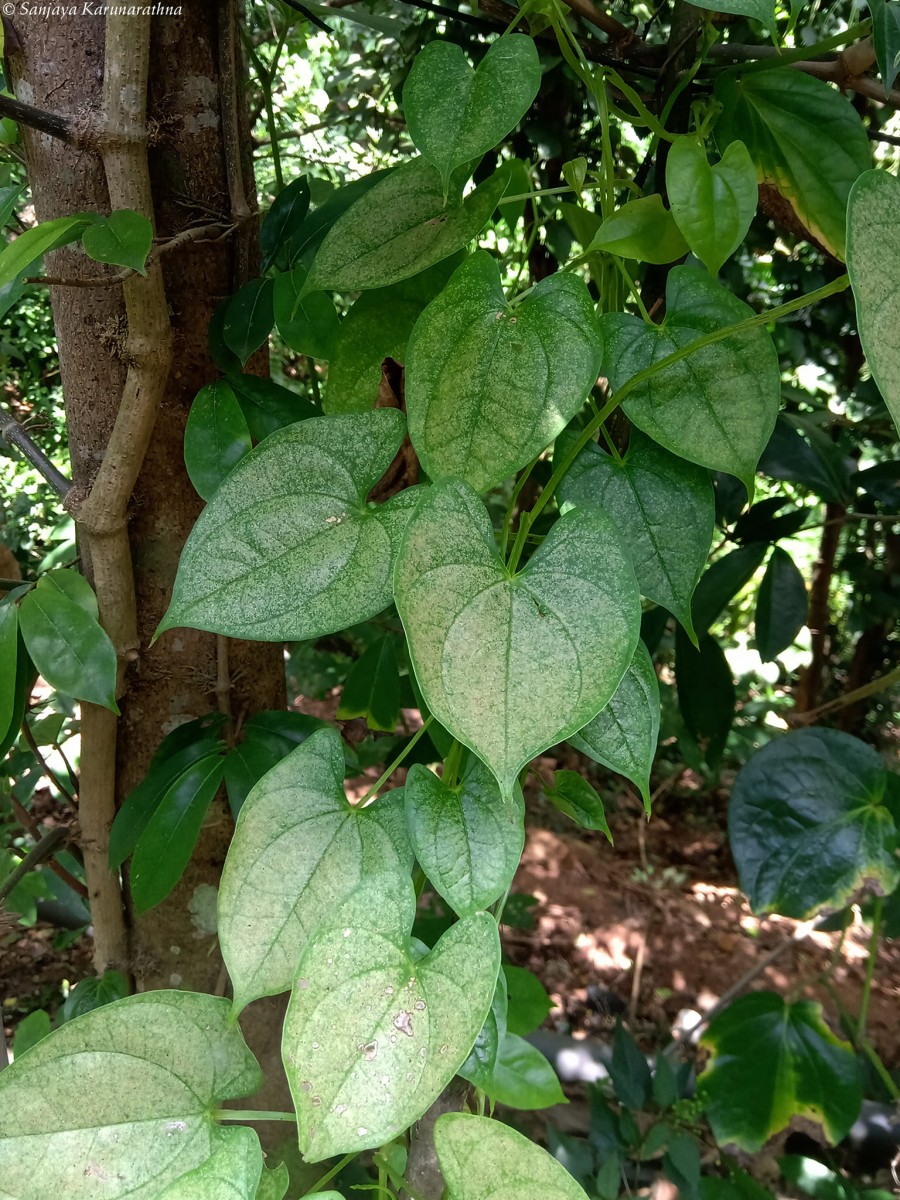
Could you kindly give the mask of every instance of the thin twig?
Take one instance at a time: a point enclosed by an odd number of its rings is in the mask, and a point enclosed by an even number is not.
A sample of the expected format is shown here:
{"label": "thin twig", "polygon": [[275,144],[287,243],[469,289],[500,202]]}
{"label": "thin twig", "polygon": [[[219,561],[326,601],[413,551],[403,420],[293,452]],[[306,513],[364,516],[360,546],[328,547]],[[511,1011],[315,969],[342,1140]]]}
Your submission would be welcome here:
{"label": "thin twig", "polygon": [[71,488],[71,483],[55,466],[39,447],[34,443],[23,427],[5,407],[0,404],[0,436],[10,445],[18,449],[62,498],[67,496]]}
{"label": "thin twig", "polygon": [[38,843],[30,850],[20,862],[0,884],[0,903],[4,900],[27,874],[44,860],[50,857],[59,846],[69,838],[69,830],[62,826],[56,826],[45,833]]}
{"label": "thin twig", "polygon": [[622,50],[627,46],[635,48],[640,39],[633,30],[624,25],[613,17],[597,7],[592,0],[565,0],[566,4],[572,11],[603,32]]}
{"label": "thin twig", "polygon": [[839,697],[808,711],[788,714],[786,721],[793,726],[803,726],[813,724],[822,716],[849,706],[861,700],[888,690],[900,682],[900,665],[886,674]]}
{"label": "thin twig", "polygon": [[46,776],[53,782],[57,789],[73,806],[78,806],[74,795],[63,784],[57,775],[49,765],[35,739],[35,738],[26,718],[23,722],[22,729],[25,739]]}
{"label": "thin twig", "polygon": [[[14,793],[10,793],[10,801],[14,816],[19,823],[29,834],[35,843],[39,842],[41,838],[40,828],[30,812],[21,803]],[[59,879],[84,899],[88,899],[88,892],[85,886],[63,866],[55,858],[51,858],[47,865]],[[73,855],[80,858],[80,852],[73,844],[72,851]]]}

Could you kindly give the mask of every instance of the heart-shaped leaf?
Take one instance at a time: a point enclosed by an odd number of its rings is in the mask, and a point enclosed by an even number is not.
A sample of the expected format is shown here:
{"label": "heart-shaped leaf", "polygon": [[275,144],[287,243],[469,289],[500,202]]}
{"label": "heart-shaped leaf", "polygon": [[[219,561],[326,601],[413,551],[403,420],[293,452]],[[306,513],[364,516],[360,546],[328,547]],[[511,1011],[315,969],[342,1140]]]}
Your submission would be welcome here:
{"label": "heart-shaped leaf", "polygon": [[841,909],[864,889],[887,895],[900,883],[900,865],[892,850],[898,833],[889,809],[882,803],[888,778],[878,752],[850,735],[828,728],[795,731],[770,743],[751,757],[736,779],[729,806],[729,836],[742,887],[754,911],[805,919],[824,909]]}
{"label": "heart-shaped leaf", "polygon": [[698,1082],[698,1094],[704,1102],[707,1117],[719,1144],[732,1143],[751,1153],[759,1150],[771,1136],[787,1127],[795,1115],[817,1122],[833,1145],[841,1140],[858,1117],[862,1096],[859,1062],[850,1045],[835,1037],[823,1022],[821,1005],[804,999],[790,1004],[771,992],[759,992],[739,998],[713,1020],[700,1041],[713,1055]]}
{"label": "heart-shaped leaf", "polygon": [[[633,423],[670,451],[696,464],[735,475],[752,491],[754,470],[773,430],[781,399],[778,357],[768,332],[755,327],[703,348],[665,369],[633,391],[622,406]],[[603,370],[616,390],[638,372],[710,332],[735,324],[755,315],[749,307],[704,272],[679,266],[669,273],[666,289],[666,318],[660,326],[652,326],[626,313],[609,314],[600,320],[607,343]]]}
{"label": "heart-shaped leaf", "polygon": [[768,70],[738,75],[726,71],[718,80],[714,94],[723,107],[715,132],[721,152],[734,141],[744,142],[755,165],[759,182],[773,186],[790,204],[803,226],[839,259],[844,255],[846,209],[849,192],[856,178],[871,166],[871,152],[863,123],[848,99],[827,83],[797,71]]}
{"label": "heart-shaped leaf", "polygon": [[144,1200],[156,1200],[172,1181],[202,1165],[235,1135],[242,1141],[247,1131],[224,1131],[213,1124],[212,1109],[227,1099],[250,1095],[262,1086],[262,1076],[237,1027],[229,1018],[229,1001],[190,992],[153,991],[119,1000],[64,1024],[0,1075],[0,1175],[3,1192],[20,1200],[45,1200],[50,1196]]}
{"label": "heart-shaped leaf", "polygon": [[409,771],[404,790],[408,827],[416,857],[434,888],[461,917],[486,908],[500,897],[510,885],[524,847],[524,802],[518,788],[511,806],[504,803],[494,778],[482,763],[472,757],[457,786],[450,788],[421,764],[414,764]]}
{"label": "heart-shaped leaf", "polygon": [[453,1200],[550,1200],[587,1200],[586,1194],[565,1167],[537,1144],[499,1121],[462,1113],[449,1113],[441,1116],[435,1124],[434,1142],[442,1172]]}
{"label": "heart-shaped leaf", "polygon": [[634,573],[611,518],[599,509],[574,510],[560,518],[524,569],[511,576],[497,552],[488,512],[473,490],[461,481],[429,487],[406,530],[395,569],[395,599],[408,639],[413,666],[428,707],[449,731],[488,764],[509,799],[519,770],[544,749],[569,736],[593,718],[613,694],[632,658],[639,631],[639,598]]}
{"label": "heart-shaped leaf", "polygon": [[82,244],[87,255],[94,260],[131,269],[146,276],[145,263],[152,244],[153,231],[151,223],[145,216],[130,210],[117,210],[108,217],[100,217],[85,230],[82,239]]}
{"label": "heart-shaped leaf", "polygon": [[410,135],[419,152],[438,169],[445,191],[453,169],[479,158],[495,146],[519,123],[537,94],[541,79],[540,60],[532,38],[515,33],[496,39],[474,71],[458,45],[447,41],[431,41],[417,54],[403,88],[403,107]]}
{"label": "heart-shaped leaf", "polygon": [[419,273],[464,248],[486,226],[508,183],[508,172],[501,168],[463,200],[446,200],[438,171],[430,164],[418,158],[393,170],[359,199],[332,225],[313,262],[307,282],[308,290],[357,291],[387,286]]}
{"label": "heart-shaped leaf", "polygon": [[649,785],[650,771],[657,747],[660,719],[660,698],[658,681],[652,660],[643,643],[639,641],[632,661],[610,701],[593,720],[568,739],[573,746],[592,759],[628,778],[639,788],[648,814],[650,802]]}
{"label": "heart-shaped leaf", "polygon": [[[714,491],[708,471],[668,452],[641,432],[633,431],[625,455],[617,460],[592,442],[581,451],[559,487],[558,496],[562,507],[594,504],[606,509],[617,523],[629,547],[641,593],[672,612],[693,638],[691,599],[708,557],[715,526]],[[559,439],[556,450],[557,457],[568,442]]]}
{"label": "heart-shaped leaf", "polygon": [[220,945],[233,983],[235,1011],[254,999],[290,989],[301,952],[314,928],[369,875],[393,871],[405,879],[413,865],[401,791],[394,791],[363,810],[349,804],[343,788],[344,757],[340,735],[333,727],[319,730],[273,768],[252,789],[241,809],[221,878],[218,901]]}
{"label": "heart-shaped leaf", "polygon": [[312,937],[302,955],[284,1026],[283,1057],[298,1117],[300,1150],[308,1161],[382,1145],[419,1119],[467,1058],[491,1006],[501,959],[496,922],[485,912],[461,919],[442,936],[431,952],[418,959],[408,941],[415,909],[415,896],[411,882],[381,877],[368,883]]}
{"label": "heart-shaped leaf", "polygon": [[242,1126],[226,1132],[219,1133],[217,1146],[210,1157],[202,1164],[173,1182],[160,1195],[158,1200],[257,1200],[261,1174],[263,1169],[263,1158],[258,1136],[254,1130]]}
{"label": "heart-shaped leaf", "polygon": [[418,494],[409,488],[381,506],[368,505],[365,498],[389,466],[403,439],[404,419],[398,410],[378,410],[370,413],[313,418],[275,432],[242,459],[223,482],[193,528],[182,553],[170,607],[157,632],[183,625],[231,636],[262,640],[303,640],[340,630],[376,615],[391,603],[391,572],[396,546]]}
{"label": "heart-shaped leaf", "polygon": [[672,212],[666,209],[659,194],[653,194],[624,204],[602,222],[592,239],[587,251],[602,250],[618,256],[656,264],[667,264],[685,256],[688,246],[675,220]]}
{"label": "heart-shaped leaf", "polygon": [[582,405],[597,377],[602,350],[593,304],[584,282],[571,273],[558,273],[540,282],[521,304],[509,305],[504,298],[497,260],[481,250],[466,259],[437,298],[421,313],[409,341],[407,353],[406,396],[410,436],[422,465],[432,479],[463,478],[481,493],[515,472],[553,440]]}
{"label": "heart-shaped leaf", "polygon": [[231,386],[222,379],[203,387],[193,401],[185,429],[184,442],[185,465],[194,488],[204,500],[209,500],[222,481],[236,464],[251,448],[251,436],[244,414]]}
{"label": "heart-shaped leaf", "polygon": [[847,265],[856,304],[859,334],[871,373],[885,401],[896,428],[900,433],[900,350],[896,332],[900,325],[900,182],[885,170],[873,170],[861,175],[850,195],[847,222]]}
{"label": "heart-shaped leaf", "polygon": [[690,249],[714,276],[742,242],[756,213],[758,201],[758,186],[755,168],[745,145],[739,141],[729,143],[719,163],[710,166],[703,142],[687,135],[677,139],[670,149],[666,164],[666,184],[673,215]]}

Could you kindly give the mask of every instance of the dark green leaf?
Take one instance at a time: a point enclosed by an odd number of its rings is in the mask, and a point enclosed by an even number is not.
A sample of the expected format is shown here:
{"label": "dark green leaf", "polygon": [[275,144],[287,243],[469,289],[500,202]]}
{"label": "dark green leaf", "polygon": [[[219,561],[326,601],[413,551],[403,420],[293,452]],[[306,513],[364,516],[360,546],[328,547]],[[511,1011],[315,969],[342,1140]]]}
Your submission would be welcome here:
{"label": "dark green leaf", "polygon": [[647,1060],[632,1036],[621,1023],[617,1022],[613,1043],[613,1051],[609,1066],[609,1072],[617,1098],[626,1108],[638,1111],[646,1107],[652,1094],[652,1079]]}
{"label": "dark green leaf", "polygon": [[652,1081],[652,1093],[654,1102],[662,1109],[670,1108],[679,1098],[679,1091],[677,1079],[668,1059],[664,1053],[657,1053]]}
{"label": "dark green leaf", "polygon": [[812,510],[809,508],[793,510],[780,516],[776,515],[790,502],[787,496],[782,495],[768,498],[753,505],[735,522],[732,537],[740,543],[767,542],[771,543],[785,537],[791,537],[801,529]]}
{"label": "dark green leaf", "polygon": [[755,614],[755,632],[756,646],[763,662],[772,661],[793,643],[797,635],[806,623],[808,604],[805,582],[802,575],[787,552],[777,545],[773,550],[758,593]]}
{"label": "dark green leaf", "polygon": [[263,258],[261,269],[264,273],[277,260],[290,268],[296,260],[302,247],[302,233],[310,202],[310,188],[306,176],[301,176],[287,185],[278,195],[261,223],[259,235]]}
{"label": "dark green leaf", "polygon": [[551,999],[540,981],[534,973],[526,969],[506,964],[502,969],[506,980],[508,1001],[507,1012],[507,1022],[510,1032],[523,1037],[540,1027],[553,1006]]}
{"label": "dark green leaf", "polygon": [[118,713],[115,699],[117,664],[115,650],[108,636],[96,620],[55,586],[40,582],[22,598],[19,610],[19,624],[28,653],[40,673],[51,686],[72,697],[97,704]]}
{"label": "dark green leaf", "polygon": [[223,315],[222,336],[226,346],[236,355],[243,366],[250,356],[264,344],[274,325],[274,314],[273,303],[274,285],[272,279],[255,279],[244,285],[228,301]]}
{"label": "dark green leaf", "polygon": [[153,241],[153,227],[145,216],[130,210],[116,210],[108,217],[100,217],[85,230],[82,239],[82,244],[87,255],[94,260],[131,269],[146,276],[145,264]]}
{"label": "dark green leaf", "polygon": [[392,636],[384,636],[371,644],[355,663],[345,681],[336,715],[339,720],[366,717],[369,728],[394,733],[399,717],[401,700],[399,667]]}
{"label": "dark green leaf", "polygon": [[296,258],[303,261],[308,269],[315,253],[329,231],[341,215],[391,172],[387,169],[382,169],[345,184],[331,193],[306,219],[293,240],[296,250]]}
{"label": "dark green leaf", "polygon": [[59,569],[49,571],[41,577],[41,588],[55,589],[78,606],[91,617],[95,619],[99,618],[99,608],[95,594],[90,584],[76,569]]}
{"label": "dark green leaf", "polygon": [[232,388],[227,382],[220,380],[202,388],[192,403],[184,434],[184,457],[188,474],[195,489],[205,501],[210,499],[222,481],[236,464],[251,448],[251,437],[247,422]]}
{"label": "dark green leaf", "polygon": [[754,165],[744,144],[736,140],[728,146],[719,163],[710,166],[704,144],[691,135],[683,135],[671,147],[666,163],[666,183],[673,216],[690,249],[715,276],[744,239],[757,209],[758,187]]}
{"label": "dark green leaf", "polygon": [[132,859],[130,882],[132,898],[138,912],[143,912],[162,902],[177,884],[188,865],[204,819],[223,778],[224,762],[219,754],[196,761],[174,782],[163,796],[138,840]]}
{"label": "dark green leaf", "polygon": [[[593,504],[605,508],[616,521],[630,549],[641,594],[670,610],[692,636],[691,598],[707,559],[715,527],[713,490],[708,471],[670,453],[639,432],[633,430],[625,456],[617,461],[592,441],[580,453],[557,491],[562,506]],[[568,437],[557,441],[556,455],[567,445]]]}
{"label": "dark green leaf", "polygon": [[888,513],[893,515],[900,514],[900,461],[879,463],[855,473],[851,482],[877,502],[886,506]]}
{"label": "dark green leaf", "polygon": [[548,1059],[535,1047],[516,1034],[508,1032],[500,1044],[491,1078],[485,1083],[484,1090],[492,1101],[518,1110],[538,1110],[567,1102],[557,1075]]}
{"label": "dark green leaf", "polygon": [[16,710],[16,690],[18,649],[18,614],[16,604],[8,602],[0,602],[0,741],[6,738]]}
{"label": "dark green leaf", "polygon": [[794,1117],[802,1117],[820,1124],[829,1140],[835,1144],[843,1138],[858,1116],[862,1097],[859,1062],[848,1044],[837,1039],[824,1024],[820,1005],[806,1000],[788,1004],[775,994],[760,991],[734,1001],[714,1019],[700,1040],[713,1056],[698,1081],[698,1091],[718,1144],[732,1142],[748,1152],[758,1151],[771,1136],[787,1127]]}
{"label": "dark green leaf", "polygon": [[729,835],[741,885],[754,911],[805,919],[823,909],[839,909],[866,890],[888,895],[900,882],[900,865],[891,850],[897,831],[893,817],[883,801],[888,776],[877,752],[850,735],[831,729],[805,729],[787,734],[758,751],[740,772],[735,783],[729,807]]}
{"label": "dark green leaf", "polygon": [[868,5],[872,20],[872,39],[874,44],[881,81],[886,95],[892,88],[900,67],[900,5],[894,0],[868,0]]}
{"label": "dark green leaf", "polygon": [[724,108],[714,131],[721,150],[737,140],[745,143],[754,162],[759,182],[774,186],[792,207],[801,222],[826,248],[841,259],[844,254],[847,198],[855,179],[871,165],[871,152],[863,123],[848,99],[828,84],[798,71],[768,70],[739,75],[728,71],[717,80],[714,95]]}
{"label": "dark green leaf", "polygon": [[694,625],[699,636],[705,634],[721,614],[729,603],[753,577],[765,558],[768,548],[767,543],[752,543],[736,549],[716,560],[707,570],[701,578],[694,595],[693,606]]}
{"label": "dark green leaf", "polygon": [[559,770],[554,773],[553,786],[544,788],[545,795],[557,809],[567,815],[581,828],[602,831],[612,845],[613,840],[606,817],[603,801],[591,784],[577,771]]}
{"label": "dark green leaf", "polygon": [[210,356],[218,369],[227,374],[240,373],[242,365],[238,357],[226,344],[224,338],[224,327],[225,315],[230,298],[221,302],[215,307],[208,326],[208,339]]}
{"label": "dark green leaf", "polygon": [[247,734],[242,741],[231,749],[225,757],[224,780],[232,815],[236,818],[249,793],[259,780],[285,756],[289,749],[273,745],[269,741]]}
{"label": "dark green leaf", "polygon": [[14,211],[23,189],[21,185],[15,184],[10,186],[0,187],[0,229],[5,228],[9,221]]}
{"label": "dark green leaf", "polygon": [[602,221],[589,246],[588,251],[602,250],[620,257],[656,264],[668,264],[681,258],[688,253],[688,246],[674,219],[672,212],[666,209],[659,194],[652,195],[627,202]]}
{"label": "dark green leaf", "polygon": [[700,1149],[696,1138],[689,1133],[679,1133],[669,1142],[663,1161],[663,1168],[667,1177],[678,1188],[679,1194],[685,1200],[695,1200],[699,1197],[701,1173]]}
{"label": "dark green leaf", "polygon": [[98,977],[90,977],[82,980],[70,991],[62,1008],[61,1019],[66,1021],[79,1017],[104,1005],[123,998],[129,994],[129,986],[127,978],[120,972],[115,970],[108,970]]}
{"label": "dark green leaf", "polygon": [[256,441],[260,441],[283,427],[320,414],[319,410],[305,397],[268,379],[248,374],[229,374],[228,382],[234,392],[243,412],[252,437]]}
{"label": "dark green leaf", "polygon": [[721,760],[735,714],[736,700],[734,684],[730,667],[719,643],[707,634],[700,639],[699,649],[692,646],[686,635],[679,628],[676,632],[676,651],[675,674],[679,709],[689,732],[695,738],[709,768],[716,771]]}
{"label": "dark green leaf", "polygon": [[304,266],[295,266],[292,271],[279,273],[274,280],[273,307],[274,319],[279,335],[290,349],[320,360],[330,360],[333,356],[341,324],[331,298],[324,292],[304,292],[307,275]]}
{"label": "dark green leaf", "polygon": [[[728,337],[679,361],[633,391],[623,404],[625,412],[638,427],[675,454],[697,464],[736,475],[751,491],[757,462],[770,437],[780,405],[781,389],[777,352],[767,331],[755,328]],[[666,318],[660,326],[650,326],[630,314],[608,314],[600,320],[606,339],[604,370],[614,391],[640,371],[709,333],[740,322],[754,315],[751,309],[704,272],[688,267],[676,267],[669,273],[666,288]]]}
{"label": "dark green leaf", "polygon": [[[0,761],[4,758],[17,739],[22,726],[31,691],[37,676],[37,672],[29,656],[20,631],[17,641],[15,663],[15,680],[12,713],[5,731],[0,732]],[[10,669],[8,661],[5,668]]]}

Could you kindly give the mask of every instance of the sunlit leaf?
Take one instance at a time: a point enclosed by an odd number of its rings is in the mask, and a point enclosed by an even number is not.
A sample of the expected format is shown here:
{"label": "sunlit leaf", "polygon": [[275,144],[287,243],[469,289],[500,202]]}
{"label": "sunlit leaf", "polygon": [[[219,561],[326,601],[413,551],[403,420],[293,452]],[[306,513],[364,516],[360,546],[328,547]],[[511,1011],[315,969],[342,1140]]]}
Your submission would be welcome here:
{"label": "sunlit leaf", "polygon": [[756,213],[758,198],[758,187],[755,168],[745,145],[738,140],[729,144],[718,163],[710,166],[703,142],[685,134],[671,146],[666,163],[666,184],[673,215],[691,250],[715,275],[742,242]]}
{"label": "sunlit leaf", "polygon": [[97,261],[132,269],[142,275],[146,274],[145,265],[152,243],[153,229],[149,220],[141,214],[128,210],[118,210],[111,213],[109,217],[99,217],[85,229],[82,239],[82,244],[88,256]]}

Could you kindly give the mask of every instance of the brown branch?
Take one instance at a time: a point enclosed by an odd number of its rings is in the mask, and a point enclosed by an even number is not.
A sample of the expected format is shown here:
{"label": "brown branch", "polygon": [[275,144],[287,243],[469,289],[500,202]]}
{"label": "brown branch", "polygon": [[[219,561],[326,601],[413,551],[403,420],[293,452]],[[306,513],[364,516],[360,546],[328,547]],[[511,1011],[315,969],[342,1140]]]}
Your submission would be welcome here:
{"label": "brown branch", "polygon": [[636,35],[635,31],[630,29],[613,17],[597,7],[592,0],[564,0],[568,7],[579,16],[606,34],[616,45],[618,50],[623,51],[627,46],[636,49],[642,44],[642,39]]}
{"label": "brown branch", "polygon": [[9,118],[78,148],[88,148],[95,145],[95,134],[92,127],[89,123],[80,124],[60,114],[47,112],[9,96],[0,95],[0,116]]}
{"label": "brown branch", "polygon": [[37,445],[32,440],[23,427],[10,412],[0,405],[0,436],[11,446],[15,447],[28,460],[59,495],[65,499],[71,488],[71,483],[55,466]]}
{"label": "brown branch", "polygon": [[819,555],[813,570],[807,622],[811,636],[811,661],[801,673],[797,688],[794,718],[799,714],[808,712],[814,708],[827,655],[830,591],[841,534],[846,518],[846,511],[843,505],[829,502],[826,506],[825,518],[819,549]]}

